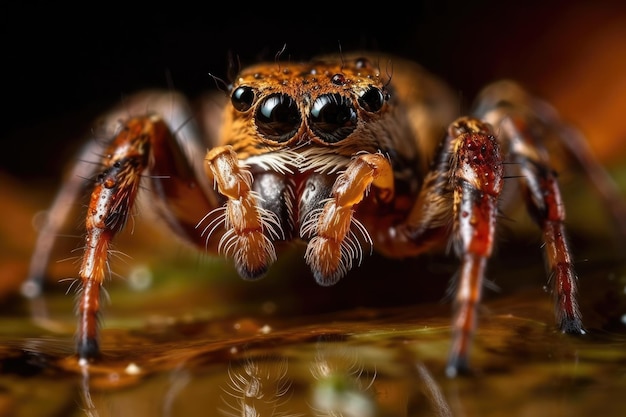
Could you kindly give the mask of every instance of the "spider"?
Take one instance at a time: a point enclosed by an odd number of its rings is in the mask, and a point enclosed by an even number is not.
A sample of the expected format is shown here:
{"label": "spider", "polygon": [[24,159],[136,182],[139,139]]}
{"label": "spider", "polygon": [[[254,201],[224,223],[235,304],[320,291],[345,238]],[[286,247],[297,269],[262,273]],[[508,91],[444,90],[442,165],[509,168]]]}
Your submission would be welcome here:
{"label": "spider", "polygon": [[[396,57],[369,53],[326,56],[307,62],[274,61],[257,64],[241,70],[220,97],[207,101],[196,113],[181,94],[171,91],[148,91],[130,97],[120,108],[112,110],[102,121],[109,133],[107,144],[92,140],[82,150],[69,180],[62,186],[37,243],[26,288],[31,297],[39,292],[55,235],[67,214],[67,201],[75,200],[88,177],[91,195],[85,216],[85,241],[78,275],[81,286],[77,303],[78,322],[76,352],[83,365],[100,357],[98,320],[102,288],[113,239],[124,227],[140,192],[148,194],[152,205],[172,232],[205,252],[228,256],[243,279],[258,279],[267,272],[285,244],[297,240],[305,243],[304,259],[318,284],[329,287],[349,273],[373,250],[395,258],[413,257],[431,251],[453,250],[460,264],[455,286],[451,344],[446,371],[449,377],[470,371],[469,357],[487,264],[493,251],[500,210],[519,196],[525,201],[527,211],[542,232],[558,330],[576,335],[585,333],[577,300],[577,280],[564,226],[565,210],[547,144],[556,138],[588,174],[624,230],[624,206],[610,179],[589,153],[583,139],[559,119],[550,106],[533,97],[512,81],[501,81],[485,87],[468,116],[460,115],[458,97],[445,83],[418,64]],[[506,192],[511,181],[520,183],[513,193]],[[143,177],[149,181],[148,187],[139,187]]]}

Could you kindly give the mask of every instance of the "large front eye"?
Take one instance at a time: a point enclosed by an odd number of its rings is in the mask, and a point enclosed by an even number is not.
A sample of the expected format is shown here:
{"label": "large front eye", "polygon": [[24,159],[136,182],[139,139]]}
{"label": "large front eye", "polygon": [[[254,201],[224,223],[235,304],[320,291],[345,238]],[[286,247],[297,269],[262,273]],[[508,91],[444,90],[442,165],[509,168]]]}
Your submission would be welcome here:
{"label": "large front eye", "polygon": [[317,98],[313,104],[309,119],[310,126],[314,133],[321,139],[328,143],[335,143],[349,136],[356,128],[357,114],[350,99],[339,94],[326,94]]}
{"label": "large front eye", "polygon": [[234,108],[240,112],[244,112],[251,108],[255,98],[255,94],[254,90],[250,87],[246,86],[241,86],[234,90],[231,96],[231,102]]}
{"label": "large front eye", "polygon": [[280,142],[285,142],[295,135],[301,123],[301,118],[295,101],[289,96],[285,94],[272,94],[263,100],[259,105],[256,114],[256,123],[258,131],[266,138]]}
{"label": "large front eye", "polygon": [[380,110],[384,104],[385,98],[382,91],[375,87],[370,87],[358,98],[358,102],[361,107],[365,110],[369,112],[374,113]]}

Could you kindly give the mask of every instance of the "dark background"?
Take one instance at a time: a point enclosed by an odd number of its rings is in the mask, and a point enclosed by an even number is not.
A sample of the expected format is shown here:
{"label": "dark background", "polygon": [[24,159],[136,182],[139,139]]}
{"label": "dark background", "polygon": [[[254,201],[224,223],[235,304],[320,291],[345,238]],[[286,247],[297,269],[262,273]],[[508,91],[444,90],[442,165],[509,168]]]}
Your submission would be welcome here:
{"label": "dark background", "polygon": [[577,21],[571,34],[559,32],[559,24],[571,17],[572,10],[583,16],[581,6],[605,10],[599,14],[609,16],[624,10],[615,2],[586,3],[558,1],[529,1],[513,6],[501,1],[482,0],[472,2],[434,1],[394,4],[390,2],[373,3],[291,4],[292,11],[270,3],[255,11],[244,5],[224,4],[225,10],[207,3],[188,4],[179,2],[148,6],[141,12],[108,3],[64,10],[58,6],[30,4],[19,9],[6,6],[0,45],[2,49],[2,140],[4,152],[0,152],[0,171],[24,180],[47,181],[58,180],[59,171],[68,161],[94,116],[133,92],[148,87],[178,88],[191,97],[216,85],[209,73],[226,79],[229,53],[235,55],[245,64],[261,59],[271,59],[286,44],[285,58],[306,59],[316,54],[361,48],[390,52],[412,58],[449,81],[468,102],[483,84],[498,77],[512,76],[541,90],[541,76],[559,64],[557,51],[576,51],[578,43],[603,23],[593,16]]}

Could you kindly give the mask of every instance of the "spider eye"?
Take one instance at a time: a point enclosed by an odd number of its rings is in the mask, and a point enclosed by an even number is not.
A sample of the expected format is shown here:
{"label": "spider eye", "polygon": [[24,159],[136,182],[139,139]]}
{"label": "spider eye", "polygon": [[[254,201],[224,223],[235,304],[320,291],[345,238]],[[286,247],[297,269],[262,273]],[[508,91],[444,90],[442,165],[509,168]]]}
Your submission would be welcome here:
{"label": "spider eye", "polygon": [[255,93],[252,87],[244,86],[240,86],[234,90],[231,96],[231,101],[234,108],[240,112],[244,112],[250,109],[255,99]]}
{"label": "spider eye", "polygon": [[289,96],[285,94],[273,94],[265,98],[259,105],[256,114],[256,123],[258,131],[266,138],[280,142],[285,142],[295,135],[301,123],[301,117],[295,101]]}
{"label": "spider eye", "polygon": [[363,57],[362,57],[355,59],[355,67],[358,69],[368,68],[371,67],[371,63],[370,62],[367,58]]}
{"label": "spider eye", "polygon": [[317,98],[313,104],[309,119],[311,128],[318,137],[328,143],[335,143],[349,136],[356,128],[357,114],[350,99],[339,94],[326,94]]}
{"label": "spider eye", "polygon": [[378,88],[374,87],[371,87],[358,98],[358,102],[361,107],[365,110],[372,113],[379,111],[382,107],[386,98],[382,91]]}

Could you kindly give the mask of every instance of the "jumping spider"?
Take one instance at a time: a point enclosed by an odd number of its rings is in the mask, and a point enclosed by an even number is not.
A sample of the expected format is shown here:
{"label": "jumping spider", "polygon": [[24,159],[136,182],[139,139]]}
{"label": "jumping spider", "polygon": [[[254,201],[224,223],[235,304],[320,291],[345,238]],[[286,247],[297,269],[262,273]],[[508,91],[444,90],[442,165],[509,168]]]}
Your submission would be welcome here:
{"label": "jumping spider", "polygon": [[[513,196],[502,192],[508,182],[517,180],[529,213],[543,233],[548,270],[551,280],[558,328],[567,333],[584,334],[577,298],[577,281],[564,227],[565,212],[555,174],[544,143],[547,136],[558,137],[592,179],[622,222],[623,203],[602,169],[586,152],[586,148],[546,105],[507,80],[484,89],[471,116],[458,117],[458,97],[444,83],[416,64],[391,56],[343,54],[306,62],[267,62],[243,69],[228,86],[229,101],[194,115],[185,98],[174,92],[145,92],[132,97],[106,117],[104,125],[116,127],[104,150],[93,140],[82,151],[72,177],[60,191],[35,250],[28,287],[34,295],[41,286],[52,243],[66,214],[67,200],[75,200],[86,178],[94,178],[86,215],[84,251],[79,273],[81,288],[78,304],[77,354],[83,363],[100,356],[98,325],[99,304],[112,240],[124,227],[137,199],[141,178],[147,177],[152,204],[172,231],[201,250],[227,255],[244,279],[260,278],[276,259],[279,244],[300,239],[307,245],[304,258],[319,285],[332,286],[355,266],[370,247],[386,256],[404,258],[451,247],[461,261],[454,299],[453,332],[447,370],[450,377],[469,369],[468,359],[487,262],[492,254],[499,211]],[[520,177],[504,181],[507,175]]]}

